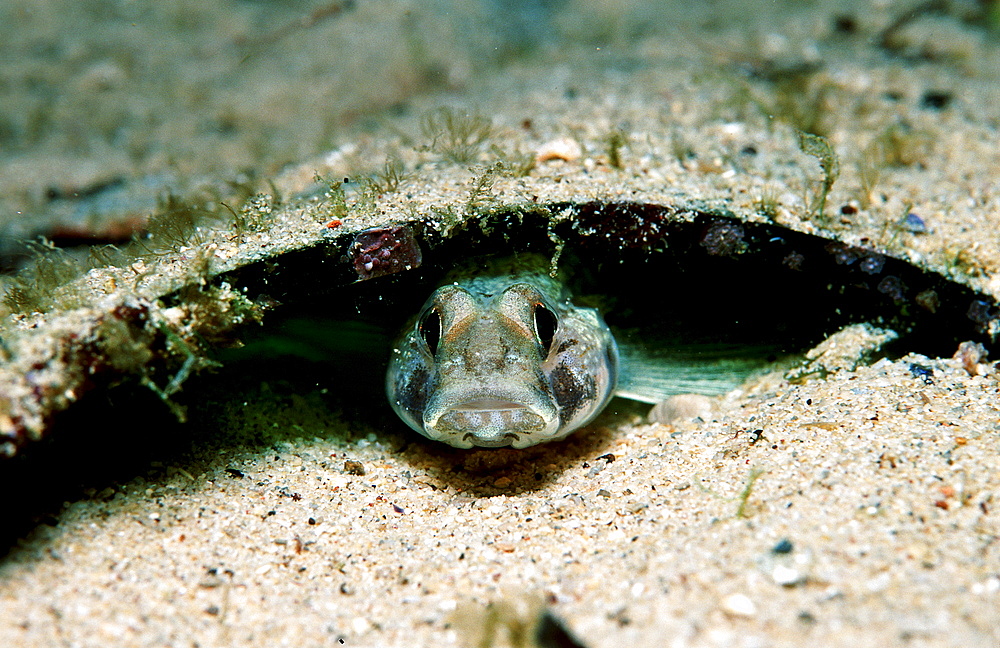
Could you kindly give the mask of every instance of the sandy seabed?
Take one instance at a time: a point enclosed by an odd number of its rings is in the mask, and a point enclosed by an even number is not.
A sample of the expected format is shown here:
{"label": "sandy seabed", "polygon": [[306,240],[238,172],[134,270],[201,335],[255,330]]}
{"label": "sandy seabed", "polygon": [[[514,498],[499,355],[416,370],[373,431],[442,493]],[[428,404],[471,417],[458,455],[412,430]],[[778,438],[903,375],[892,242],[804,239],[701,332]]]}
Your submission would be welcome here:
{"label": "sandy seabed", "polygon": [[[319,394],[330,386],[263,376],[228,402],[192,409],[214,441],[68,503],[21,540],[0,565],[0,644],[13,646],[535,646],[512,637],[549,609],[583,646],[1000,646],[1000,385],[995,365],[912,355],[840,371],[795,385],[776,375],[720,398],[708,419],[647,423],[640,410],[616,400],[599,421],[561,443],[516,451],[464,452],[336,414]],[[353,95],[339,119],[406,98],[414,114],[444,102],[475,107],[522,141],[526,153],[567,136],[583,143],[580,153],[543,161],[522,184],[545,199],[619,197],[638,188],[731,202],[749,212],[766,188],[782,225],[808,232],[834,226],[840,239],[872,242],[992,296],[1000,295],[997,35],[959,13],[934,13],[893,34],[895,42],[878,43],[906,2],[813,3],[780,19],[690,19],[691,38],[631,34],[644,8],[629,2],[629,13],[606,36],[611,65],[592,46],[567,39],[478,81],[463,77],[462,57],[449,57],[451,86],[427,88],[410,67],[389,92]],[[286,146],[277,151],[248,136],[216,149],[191,141],[161,156],[135,153],[106,159],[114,175],[157,177],[172,153],[182,155],[185,175],[227,173],[256,154],[258,167],[301,190],[317,169],[338,176],[351,172],[373,141],[409,141],[386,122],[335,127],[326,153]],[[769,113],[811,111],[841,156],[842,172],[828,197],[835,220],[819,226],[805,215],[816,163],[796,149],[794,130],[773,125]],[[55,141],[5,160],[22,193],[7,193],[11,211],[44,203],[42,169],[80,155]],[[578,38],[615,13],[599,2],[574,2],[552,29]],[[862,152],[874,141],[897,143],[874,189],[867,190]],[[626,132],[625,172],[610,171],[604,138],[611,127]],[[912,209],[930,231],[886,237],[886,225]],[[793,93],[809,101],[790,108],[780,80],[822,62]],[[119,92],[116,67],[79,92]],[[434,203],[434,178],[417,198]],[[281,166],[291,155],[312,160],[295,167]]]}

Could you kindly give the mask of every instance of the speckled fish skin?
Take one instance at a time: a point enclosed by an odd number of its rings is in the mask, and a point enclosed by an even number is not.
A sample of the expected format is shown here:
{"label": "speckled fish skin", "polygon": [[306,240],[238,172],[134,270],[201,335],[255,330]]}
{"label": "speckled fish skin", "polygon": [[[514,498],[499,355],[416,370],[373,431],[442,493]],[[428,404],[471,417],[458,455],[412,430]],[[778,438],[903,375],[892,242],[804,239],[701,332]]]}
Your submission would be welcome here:
{"label": "speckled fish skin", "polygon": [[560,283],[541,273],[519,273],[478,277],[437,288],[393,351],[386,379],[387,396],[394,410],[408,425],[425,436],[459,448],[511,446],[518,449],[562,438],[591,421],[611,399],[618,376],[618,348],[610,331],[596,310],[574,306]]}

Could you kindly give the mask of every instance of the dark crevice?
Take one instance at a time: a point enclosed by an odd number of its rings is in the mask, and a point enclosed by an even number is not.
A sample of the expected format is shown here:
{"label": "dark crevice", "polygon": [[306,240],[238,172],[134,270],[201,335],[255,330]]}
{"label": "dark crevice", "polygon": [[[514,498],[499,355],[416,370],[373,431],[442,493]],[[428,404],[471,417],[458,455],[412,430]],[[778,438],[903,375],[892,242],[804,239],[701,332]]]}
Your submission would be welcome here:
{"label": "dark crevice", "polygon": [[[871,249],[859,248],[774,225],[745,223],[722,212],[621,203],[552,204],[529,211],[491,212],[443,235],[417,224],[407,225],[422,250],[422,265],[415,269],[359,282],[353,241],[343,239],[254,264],[220,277],[261,303],[278,304],[260,329],[244,331],[248,344],[242,351],[219,353],[224,369],[192,379],[176,398],[189,407],[192,423],[181,426],[150,391],[133,383],[94,392],[56,420],[53,435],[2,466],[0,485],[9,494],[0,550],[43,520],[54,520],[62,502],[144,474],[154,462],[188,461],[209,447],[266,447],[267,439],[227,439],[211,426],[217,400],[245,397],[264,381],[286,385],[289,393],[329,391],[321,397],[348,422],[388,431],[405,442],[426,443],[394,419],[383,394],[383,376],[392,340],[449,271],[479,255],[534,253],[551,257],[562,242],[559,264],[578,300],[601,308],[611,326],[649,346],[693,342],[747,346],[772,354],[802,352],[848,323],[867,322],[893,329],[901,335],[887,353],[951,356],[963,340],[991,343],[986,328],[998,315],[995,302],[967,287]],[[570,209],[573,218],[554,218]]]}

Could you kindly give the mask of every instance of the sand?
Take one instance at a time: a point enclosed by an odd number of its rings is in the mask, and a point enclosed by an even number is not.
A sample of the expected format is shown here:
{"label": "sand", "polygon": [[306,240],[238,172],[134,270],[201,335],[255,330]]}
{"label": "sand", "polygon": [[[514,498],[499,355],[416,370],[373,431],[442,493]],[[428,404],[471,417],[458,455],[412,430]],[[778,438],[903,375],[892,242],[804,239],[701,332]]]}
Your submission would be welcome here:
{"label": "sand", "polygon": [[[584,646],[994,646],[1000,644],[1000,431],[997,370],[992,363],[909,355],[832,369],[826,377],[791,382],[777,372],[716,400],[709,418],[648,424],[644,408],[618,399],[594,424],[563,442],[519,451],[459,451],[419,438],[393,419],[377,393],[358,401],[348,370],[282,363],[234,366],[189,382],[179,397],[191,422],[181,427],[154,397],[110,389],[108,398],[135,398],[145,415],[111,422],[105,409],[70,419],[77,434],[115,443],[106,461],[77,467],[82,476],[54,489],[62,505],[39,499],[27,528],[0,564],[0,645],[138,646],[391,646],[570,645],[567,638],[518,638],[549,613]],[[962,3],[909,24],[880,46],[881,32],[908,3],[813,3],[797,10],[734,3],[690,13],[580,1],[566,4],[526,51],[492,59],[464,41],[453,41],[446,84],[401,80],[407,109],[379,113],[382,94],[353,93],[337,114],[369,111],[367,119],[347,118],[330,139],[310,138],[315,120],[297,132],[295,115],[268,115],[307,149],[249,145],[269,127],[249,125],[229,148],[146,130],[183,164],[144,154],[95,162],[103,149],[83,154],[100,173],[128,177],[127,186],[167,170],[189,188],[207,177],[220,185],[247,162],[285,194],[314,191],[313,174],[358,175],[398,157],[416,176],[334,230],[322,233],[322,207],[288,206],[274,221],[288,225],[285,239],[271,231],[217,243],[217,272],[326,237],[347,236],[383,219],[458,222],[473,212],[561,202],[629,199],[661,205],[703,205],[763,223],[762,195],[774,197],[773,221],[791,229],[876,248],[1000,298],[1000,247],[992,236],[1000,218],[996,32],[971,19]],[[470,194],[492,158],[486,146],[468,165],[444,161],[420,133],[423,116],[441,104],[487,116],[509,161],[567,136],[582,146],[580,158],[541,160],[522,177],[498,177],[485,194]],[[43,159],[18,179],[7,209],[59,216],[42,197],[53,175],[39,170],[81,154],[63,141],[19,142],[24,150],[3,160],[7,171]],[[822,130],[840,155],[841,171],[822,216],[809,212],[822,176],[816,160],[801,152],[792,122]],[[356,34],[393,33],[392,21],[360,2],[356,11],[322,24]],[[152,301],[180,284],[166,261],[139,294]],[[314,30],[280,42],[286,61],[308,60]],[[893,149],[873,186],[863,177],[873,141]],[[51,478],[41,459],[13,497],[32,502],[31,489]],[[164,15],[138,17],[149,38],[169,38],[156,21],[187,13],[170,4]],[[606,136],[616,128],[625,134],[622,169],[613,166]],[[55,325],[61,316],[12,317],[16,330]],[[918,214],[927,233],[892,227],[908,213]],[[278,93],[296,97],[311,78],[298,76]],[[122,288],[93,301],[94,313],[120,299]],[[793,70],[819,61],[823,70],[801,81]],[[117,208],[98,213],[96,223],[124,218]],[[194,116],[168,126],[193,129]],[[8,231],[28,231],[16,218]]]}

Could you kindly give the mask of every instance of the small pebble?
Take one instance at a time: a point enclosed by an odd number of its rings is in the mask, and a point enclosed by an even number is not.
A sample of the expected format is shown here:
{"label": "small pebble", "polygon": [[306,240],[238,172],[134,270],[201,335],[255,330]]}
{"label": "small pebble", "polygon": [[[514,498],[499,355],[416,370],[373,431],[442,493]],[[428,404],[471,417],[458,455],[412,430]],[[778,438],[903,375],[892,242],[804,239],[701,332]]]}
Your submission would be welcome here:
{"label": "small pebble", "polygon": [[873,254],[865,257],[861,260],[859,267],[865,274],[876,275],[880,273],[884,267],[885,259],[882,255]]}
{"label": "small pebble", "polygon": [[877,286],[877,290],[881,293],[891,297],[895,302],[899,303],[906,300],[905,295],[906,286],[898,277],[890,275],[885,277]]}
{"label": "small pebble", "polygon": [[967,313],[967,317],[976,324],[984,325],[988,325],[995,315],[993,308],[988,302],[981,300],[973,300],[970,304]]}
{"label": "small pebble", "polygon": [[671,397],[655,405],[647,416],[650,422],[669,425],[685,421],[700,419],[706,421],[711,419],[713,410],[713,400],[707,396],[696,394],[679,394]]}
{"label": "small pebble", "polygon": [[932,313],[935,313],[940,305],[940,300],[936,292],[936,291],[929,289],[916,294],[915,301],[918,305]]}
{"label": "small pebble", "polygon": [[771,573],[772,578],[776,584],[787,587],[791,587],[805,582],[806,578],[805,574],[795,568],[783,565],[776,565]]}
{"label": "small pebble", "polygon": [[914,213],[908,213],[900,222],[900,227],[907,232],[920,234],[929,232],[929,230],[921,217]]}
{"label": "small pebble", "polygon": [[772,552],[776,554],[787,554],[792,552],[794,548],[792,542],[786,538],[781,540],[772,548]]}
{"label": "small pebble", "polygon": [[579,143],[574,139],[567,137],[563,137],[548,142],[542,145],[538,150],[536,154],[536,162],[541,163],[553,160],[560,160],[572,162],[581,157],[582,153],[582,149]]}
{"label": "small pebble", "polygon": [[987,358],[988,353],[985,347],[979,343],[970,341],[966,341],[961,343],[953,357],[961,362],[964,369],[971,376],[975,376],[983,374],[988,371],[988,367],[984,364],[979,364]]}
{"label": "small pebble", "polygon": [[932,90],[924,93],[921,99],[920,106],[925,109],[941,111],[948,107],[953,98],[952,94],[948,91]]}
{"label": "small pebble", "polygon": [[970,589],[972,593],[977,595],[988,594],[992,595],[1000,591],[1000,578],[992,577],[981,583],[974,583]]}
{"label": "small pebble", "polygon": [[745,230],[740,224],[727,221],[717,221],[710,226],[703,236],[699,244],[709,254],[715,256],[735,256],[745,251],[747,246],[744,240]]}
{"label": "small pebble", "polygon": [[512,482],[512,478],[505,476],[496,479],[493,483],[493,485],[498,488],[505,488],[509,486]]}
{"label": "small pebble", "polygon": [[723,598],[721,602],[721,607],[723,611],[730,615],[742,617],[753,617],[756,613],[756,606],[750,598],[743,594],[732,594]]}
{"label": "small pebble", "polygon": [[366,471],[364,465],[360,461],[346,460],[344,463],[344,471],[350,475],[361,476],[365,475]]}
{"label": "small pebble", "polygon": [[909,370],[911,375],[922,380],[926,384],[934,384],[934,378],[933,380],[934,373],[932,368],[916,363],[909,363]]}
{"label": "small pebble", "polygon": [[797,271],[801,271],[806,258],[800,252],[792,251],[786,255],[782,261],[782,264],[792,270]]}

